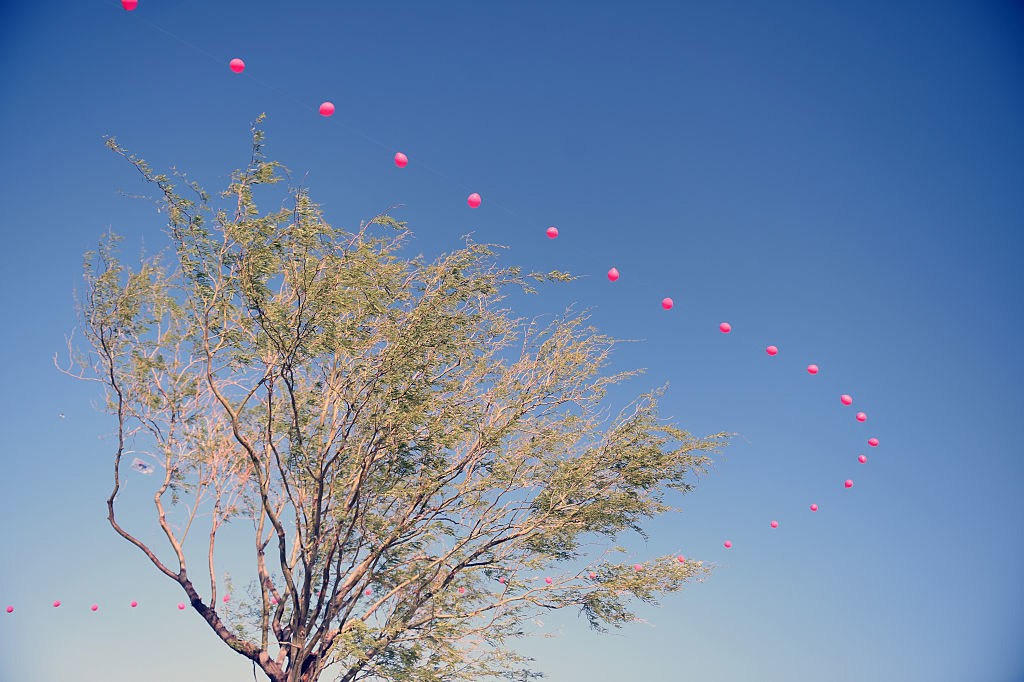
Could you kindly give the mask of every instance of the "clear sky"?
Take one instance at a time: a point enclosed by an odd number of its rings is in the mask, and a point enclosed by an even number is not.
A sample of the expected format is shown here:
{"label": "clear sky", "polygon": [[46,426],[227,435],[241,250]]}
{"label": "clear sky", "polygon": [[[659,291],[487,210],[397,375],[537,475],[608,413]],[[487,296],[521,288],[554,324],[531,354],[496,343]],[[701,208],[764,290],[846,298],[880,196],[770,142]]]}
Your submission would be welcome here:
{"label": "clear sky", "polygon": [[[5,260],[0,297],[7,322],[0,349],[7,360],[0,498],[0,605],[17,609],[0,615],[0,681],[252,680],[249,662],[227,649],[194,613],[175,609],[183,594],[108,526],[104,501],[111,487],[112,420],[93,409],[100,387],[58,374],[51,360],[75,325],[71,289],[81,285],[81,257],[108,227],[127,236],[123,255],[133,261],[143,237],[150,253],[165,245],[164,216],[131,195],[153,194],[129,165],[102,146],[107,133],[162,171],[176,165],[214,193],[247,161],[250,121],[266,111],[267,153],[303,179],[332,222],[351,228],[393,203],[417,235],[408,256],[454,250],[463,234],[509,246],[500,262],[530,269],[563,268],[586,278],[511,302],[523,316],[559,312],[569,303],[594,308],[592,321],[602,332],[643,342],[620,346],[613,369],[645,367],[649,372],[612,395],[612,407],[668,381],[661,412],[697,434],[741,433],[678,514],[651,523],[651,541],[628,540],[632,558],[678,552],[719,565],[712,578],[641,612],[647,622],[602,637],[571,613],[544,619],[537,632],[559,634],[522,645],[551,680],[617,680],[1015,682],[1024,679],[1024,518],[1021,381],[1024,116],[1024,10],[1018,1],[911,2],[308,2],[145,0],[130,14],[115,0],[0,3],[0,182]],[[122,514],[128,526],[159,543],[143,477],[128,482]],[[243,577],[248,556],[238,552],[220,563]],[[338,105],[330,120],[315,113],[323,99]],[[241,76],[227,69],[233,56],[248,63]],[[409,154],[409,168],[395,169],[394,151]],[[480,210],[465,206],[473,190],[484,197]],[[623,275],[614,285],[604,275],[612,265]]]}

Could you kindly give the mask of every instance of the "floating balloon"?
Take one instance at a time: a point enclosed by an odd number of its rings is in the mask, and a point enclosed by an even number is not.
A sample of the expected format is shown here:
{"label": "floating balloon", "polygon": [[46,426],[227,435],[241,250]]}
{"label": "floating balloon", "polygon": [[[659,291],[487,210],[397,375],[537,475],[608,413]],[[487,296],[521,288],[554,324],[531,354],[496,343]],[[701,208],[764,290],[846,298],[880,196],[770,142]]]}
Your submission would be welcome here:
{"label": "floating balloon", "polygon": [[545,579],[545,583],[549,585],[550,585],[553,583],[553,579],[549,577],[546,577]]}
{"label": "floating balloon", "polygon": [[594,579],[596,579],[597,575],[595,572],[590,572],[589,574],[589,578],[593,580]]}
{"label": "floating balloon", "polygon": [[771,528],[777,528],[779,524],[778,523],[777,521],[773,520],[770,524]]}
{"label": "floating balloon", "polygon": [[278,604],[278,601],[276,597],[272,597],[274,598],[271,598],[271,603],[274,605]]}
{"label": "floating balloon", "polygon": [[6,608],[6,612],[9,613],[13,613],[14,609],[14,607],[12,606],[7,606]]}
{"label": "floating balloon", "polygon": [[816,375],[819,371],[818,365],[812,364],[807,367],[807,372],[812,375]]}
{"label": "floating balloon", "polygon": [[775,345],[771,345],[766,348],[766,353],[770,356],[774,356],[778,354],[778,349]]}
{"label": "floating balloon", "polygon": [[643,568],[641,564],[635,564],[634,566],[634,570],[638,572],[642,570],[642,568]]}
{"label": "floating balloon", "polygon": [[53,607],[56,608],[60,606],[61,604],[62,603],[58,600],[53,602]]}
{"label": "floating balloon", "polygon": [[459,587],[458,590],[459,594],[461,595],[465,594],[465,588],[463,587]]}
{"label": "floating balloon", "polygon": [[867,417],[866,413],[862,412],[858,412],[856,416],[856,419],[861,422],[865,422],[867,418]]}
{"label": "floating balloon", "polygon": [[559,233],[558,229],[552,225],[551,227],[547,228],[546,233],[549,238],[553,239],[558,237]]}
{"label": "floating balloon", "polygon": [[372,589],[368,588],[364,591],[365,596],[372,596],[373,592]]}
{"label": "floating balloon", "polygon": [[851,479],[847,479],[844,483],[845,487],[848,488],[852,488],[853,486],[853,482]]}
{"label": "floating balloon", "polygon": [[179,610],[183,610],[186,608],[184,603],[180,603],[176,606]]}
{"label": "floating balloon", "polygon": [[684,556],[681,555],[677,557],[677,561],[680,563],[685,563],[686,560]]}
{"label": "floating balloon", "polygon": [[230,601],[230,595],[225,595],[222,600],[225,604],[226,603]]}
{"label": "floating balloon", "polygon": [[672,299],[666,297],[661,304],[664,309],[667,310],[671,309],[673,307],[674,303]]}
{"label": "floating balloon", "polygon": [[481,196],[477,193],[473,193],[468,197],[467,202],[470,208],[477,208],[481,205],[482,201]]}
{"label": "floating balloon", "polygon": [[235,73],[241,73],[245,70],[245,65],[244,61],[238,58],[233,58],[229,63],[229,68]]}
{"label": "floating balloon", "polygon": [[868,444],[872,447],[877,447],[879,444],[879,440],[876,438],[871,438],[868,440]]}
{"label": "floating balloon", "polygon": [[722,322],[719,326],[720,331],[723,333],[727,333],[731,332],[731,325],[727,322]]}
{"label": "floating balloon", "polygon": [[500,577],[497,581],[501,584],[505,584],[506,580],[504,577]]}
{"label": "floating balloon", "polygon": [[842,404],[847,406],[852,405],[853,401],[853,397],[847,394],[843,394],[840,398]]}
{"label": "floating balloon", "polygon": [[609,280],[613,282],[617,281],[619,279],[620,275],[619,271],[614,267],[609,270],[607,275]]}
{"label": "floating balloon", "polygon": [[724,542],[724,547],[728,549],[732,547],[732,542],[728,540]]}
{"label": "floating balloon", "polygon": [[407,166],[408,162],[408,157],[403,153],[399,152],[395,154],[394,159],[395,165],[399,168],[403,168]]}
{"label": "floating balloon", "polygon": [[128,11],[131,11],[137,8],[138,4],[138,0],[121,0],[121,3],[124,9]]}
{"label": "floating balloon", "polygon": [[335,106],[332,102],[326,101],[320,105],[319,109],[319,113],[323,116],[328,117],[334,114]]}
{"label": "floating balloon", "polygon": [[90,610],[94,612],[98,610],[98,605],[94,604],[92,606],[91,604]]}
{"label": "floating balloon", "polygon": [[862,454],[858,456],[858,461],[863,464],[867,462],[867,457]]}
{"label": "floating balloon", "polygon": [[132,608],[136,608],[138,604],[138,602],[133,600],[130,604],[131,609]]}
{"label": "floating balloon", "polygon": [[810,509],[813,513],[814,512],[818,511],[818,505],[816,504],[812,504],[810,505]]}

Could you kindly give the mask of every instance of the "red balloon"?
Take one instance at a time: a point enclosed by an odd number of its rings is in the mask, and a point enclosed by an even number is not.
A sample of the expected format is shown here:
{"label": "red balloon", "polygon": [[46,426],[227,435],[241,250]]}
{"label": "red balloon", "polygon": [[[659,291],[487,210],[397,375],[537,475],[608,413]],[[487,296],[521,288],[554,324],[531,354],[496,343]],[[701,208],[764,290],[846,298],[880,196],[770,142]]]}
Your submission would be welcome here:
{"label": "red balloon", "polygon": [[725,548],[727,548],[727,549],[732,547],[732,542],[728,540],[723,543]]}
{"label": "red balloon", "polygon": [[98,605],[94,604],[92,606],[91,604],[90,610],[94,612],[98,610]]}
{"label": "red balloon", "polygon": [[130,604],[130,605],[132,608],[136,608],[138,604],[138,602],[133,600]]}
{"label": "red balloon", "polygon": [[244,61],[238,58],[234,58],[229,62],[229,66],[231,70],[235,73],[241,73],[245,70],[245,65]]}
{"label": "red balloon", "polygon": [[551,227],[547,228],[546,233],[549,238],[553,239],[558,237],[559,233],[558,229],[552,225]]}
{"label": "red balloon", "polygon": [[180,603],[178,604],[178,608],[179,610],[183,610],[186,608],[184,603]]}
{"label": "red balloon", "polygon": [[408,157],[403,153],[399,152],[395,154],[394,159],[395,165],[399,168],[403,168],[407,166],[408,162]]}
{"label": "red balloon", "polygon": [[871,438],[868,440],[868,444],[872,447],[877,447],[879,444],[879,440],[876,438]]}
{"label": "red balloon", "polygon": [[862,454],[858,456],[858,461],[861,463],[866,463],[867,461],[867,457]]}
{"label": "red balloon", "polygon": [[62,603],[58,600],[53,602],[53,607],[59,607],[61,604]]}
{"label": "red balloon", "polygon": [[596,573],[592,572],[590,572],[589,575],[590,579],[596,579],[597,575]]}
{"label": "red balloon", "polygon": [[465,589],[464,587],[460,587],[459,586],[458,591],[460,595],[465,594]]}
{"label": "red balloon", "polygon": [[553,583],[553,579],[549,577],[545,578],[545,583],[549,585],[550,585]]}
{"label": "red balloon", "polygon": [[778,523],[777,521],[773,520],[770,524],[771,528],[777,528],[779,524]]}
{"label": "red balloon", "polygon": [[500,577],[498,580],[500,584],[505,584],[506,580],[504,577]]}
{"label": "red balloon", "polygon": [[474,193],[468,196],[467,202],[470,208],[477,208],[481,205],[482,201],[481,197],[478,193]]}
{"label": "red balloon", "polygon": [[778,354],[778,348],[773,345],[766,347],[766,351],[769,356],[774,356]]}
{"label": "red balloon", "polygon": [[853,403],[853,398],[847,394],[843,394],[840,399],[842,404],[848,406]]}
{"label": "red balloon", "polygon": [[230,601],[230,595],[225,595],[222,600],[222,601],[226,603]]}
{"label": "red balloon", "polygon": [[669,310],[673,307],[674,303],[672,299],[666,297],[662,302],[662,306],[665,310]]}
{"label": "red balloon", "polygon": [[727,322],[722,322],[719,327],[721,332],[723,333],[727,333],[731,332],[731,325]]}
{"label": "red balloon", "polygon": [[861,422],[865,422],[867,418],[867,417],[866,413],[862,412],[858,412],[856,416],[856,419]]}
{"label": "red balloon", "polygon": [[332,115],[335,111],[335,106],[332,102],[326,101],[320,105],[319,109],[319,113],[323,116],[328,117]]}
{"label": "red balloon", "polygon": [[680,563],[685,563],[686,560],[684,556],[681,555],[677,557],[677,561]]}
{"label": "red balloon", "polygon": [[812,375],[816,375],[819,371],[818,365],[812,364],[807,367],[807,372]]}
{"label": "red balloon", "polygon": [[372,596],[373,592],[371,588],[367,588],[364,593],[367,596]]}
{"label": "red balloon", "polygon": [[12,606],[7,606],[6,608],[6,612],[8,613],[12,613],[14,611],[14,607]]}
{"label": "red balloon", "polygon": [[607,276],[610,281],[614,282],[618,280],[620,276],[619,271],[613,267],[608,271]]}
{"label": "red balloon", "polygon": [[634,566],[634,570],[638,572],[642,570],[642,568],[643,568],[641,564],[635,564]]}
{"label": "red balloon", "polygon": [[125,10],[130,11],[134,10],[138,5],[138,0],[121,0],[121,4]]}
{"label": "red balloon", "polygon": [[853,486],[853,481],[849,479],[847,479],[844,483],[845,487],[848,488],[852,488]]}
{"label": "red balloon", "polygon": [[811,504],[810,506],[810,510],[815,513],[818,509],[818,505],[816,504]]}

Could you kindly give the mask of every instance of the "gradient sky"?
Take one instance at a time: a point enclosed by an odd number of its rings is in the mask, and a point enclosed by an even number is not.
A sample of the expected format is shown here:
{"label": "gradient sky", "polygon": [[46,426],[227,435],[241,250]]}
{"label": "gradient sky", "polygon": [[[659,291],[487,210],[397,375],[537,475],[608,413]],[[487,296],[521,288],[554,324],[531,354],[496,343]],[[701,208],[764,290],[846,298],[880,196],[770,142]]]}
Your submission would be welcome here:
{"label": "gradient sky", "polygon": [[[183,594],[108,526],[104,502],[111,484],[113,421],[93,408],[101,387],[67,378],[52,366],[75,322],[71,290],[81,286],[81,257],[109,227],[125,236],[123,256],[133,263],[143,237],[150,253],[165,245],[164,218],[149,203],[118,194],[154,194],[127,163],[102,146],[108,133],[161,171],[176,165],[214,193],[248,160],[249,122],[266,111],[267,153],[303,178],[330,221],[350,228],[396,202],[416,236],[407,256],[457,250],[462,234],[508,246],[502,264],[569,270],[583,279],[510,301],[522,316],[561,312],[570,303],[593,308],[593,325],[613,336],[643,341],[620,346],[612,368],[649,370],[609,397],[615,412],[632,397],[669,382],[661,413],[695,433],[739,432],[716,468],[674,514],[650,523],[651,540],[628,539],[631,559],[678,552],[719,565],[711,578],[640,612],[647,622],[598,636],[574,612],[544,618],[536,632],[559,635],[522,644],[550,680],[620,680],[1004,682],[1024,681],[1024,518],[1021,378],[1024,145],[1024,10],[1018,1],[909,2],[309,2],[145,0],[130,14],[115,0],[0,3],[0,185],[6,258],[0,295],[7,322],[0,351],[7,359],[0,503],[0,607],[14,604],[14,614],[0,613],[0,681],[249,681],[252,666],[221,643],[194,612],[175,609]],[[130,528],[159,543],[143,477],[130,478],[121,516]],[[221,568],[246,576],[248,553],[220,558]],[[331,120],[315,113],[325,98],[339,107]],[[400,172],[390,160],[401,149],[412,162]],[[233,56],[247,61],[242,76],[226,68]],[[464,201],[473,190],[485,200],[475,212]],[[614,285],[603,274],[614,265],[623,275]],[[197,571],[206,554],[192,544]]]}

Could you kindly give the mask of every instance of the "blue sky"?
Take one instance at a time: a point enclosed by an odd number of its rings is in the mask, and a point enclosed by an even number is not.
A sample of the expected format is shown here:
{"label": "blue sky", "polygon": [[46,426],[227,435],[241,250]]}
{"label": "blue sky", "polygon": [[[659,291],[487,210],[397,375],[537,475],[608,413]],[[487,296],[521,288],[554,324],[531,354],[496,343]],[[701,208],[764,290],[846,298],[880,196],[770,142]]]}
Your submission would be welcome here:
{"label": "blue sky", "polygon": [[[1020,362],[1024,150],[1024,8],[1014,2],[520,3],[142,2],[129,14],[114,0],[71,2],[4,3],[0,12],[0,129],[4,150],[0,173],[6,265],[0,295],[9,323],[0,345],[8,363],[0,505],[0,606],[15,605],[14,614],[0,613],[1,680],[251,680],[249,663],[225,647],[192,611],[177,612],[182,594],[106,524],[114,424],[91,406],[101,393],[56,371],[51,360],[75,325],[71,290],[81,282],[81,257],[108,227],[126,236],[125,257],[164,245],[163,218],[147,203],[118,194],[153,194],[126,163],[102,146],[107,133],[161,170],[175,165],[214,192],[248,159],[248,125],[266,111],[267,153],[305,181],[331,222],[350,227],[395,203],[417,236],[408,255],[458,249],[462,233],[509,246],[500,262],[585,275],[579,282],[510,301],[523,316],[560,312],[570,303],[593,308],[592,323],[610,335],[643,341],[620,346],[612,369],[647,367],[648,373],[611,396],[612,407],[668,381],[661,412],[696,434],[741,433],[678,513],[651,523],[651,541],[628,540],[631,558],[678,552],[719,565],[711,578],[640,612],[649,623],[598,636],[572,613],[546,619],[536,631],[560,636],[523,643],[550,680],[867,680],[1012,682],[1024,678],[1024,574]],[[155,527],[143,478],[133,478],[121,513],[143,535]],[[247,556],[238,551],[221,564],[241,577]],[[331,120],[315,113],[323,99],[338,105]],[[247,61],[242,76],[226,68],[233,56]],[[410,156],[401,172],[390,160],[399,149]],[[464,200],[474,190],[485,202],[473,212]],[[603,275],[614,265],[623,276],[613,285]]]}

